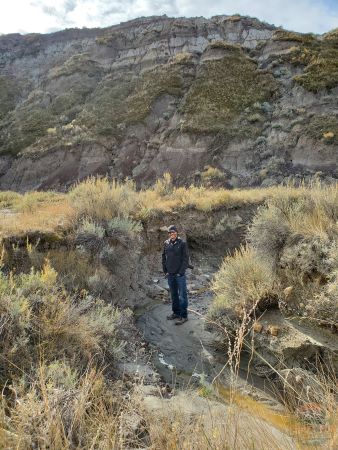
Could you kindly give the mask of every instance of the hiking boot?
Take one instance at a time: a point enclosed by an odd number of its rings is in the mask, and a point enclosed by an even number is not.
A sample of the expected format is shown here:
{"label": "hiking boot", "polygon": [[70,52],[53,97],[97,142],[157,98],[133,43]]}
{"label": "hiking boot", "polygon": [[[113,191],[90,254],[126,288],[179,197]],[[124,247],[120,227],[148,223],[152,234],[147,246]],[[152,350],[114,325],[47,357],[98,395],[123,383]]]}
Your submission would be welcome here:
{"label": "hiking boot", "polygon": [[178,319],[181,317],[177,315],[178,314],[173,313],[172,314],[167,316],[167,320],[171,320]]}
{"label": "hiking boot", "polygon": [[181,317],[180,318],[176,320],[175,325],[181,325],[188,321],[188,319],[186,316],[185,318]]}

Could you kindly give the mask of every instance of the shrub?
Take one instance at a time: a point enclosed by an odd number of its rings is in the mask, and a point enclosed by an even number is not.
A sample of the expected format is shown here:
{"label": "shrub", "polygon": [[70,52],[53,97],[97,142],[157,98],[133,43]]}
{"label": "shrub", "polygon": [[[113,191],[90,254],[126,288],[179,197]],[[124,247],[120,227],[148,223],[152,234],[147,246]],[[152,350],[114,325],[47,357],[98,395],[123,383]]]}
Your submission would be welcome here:
{"label": "shrub", "polygon": [[95,273],[89,277],[88,281],[88,285],[91,293],[96,296],[107,298],[107,297],[111,299],[114,295],[115,291],[118,287],[119,284],[115,277],[104,267],[99,267],[101,268],[96,269]]}
{"label": "shrub", "polygon": [[103,239],[105,235],[105,229],[90,219],[83,218],[81,223],[79,227],[76,232],[76,238],[75,240],[76,244],[84,247],[89,250],[93,252],[98,252],[101,248],[103,244]]}
{"label": "shrub", "polygon": [[[114,268],[118,268],[121,264],[121,261],[125,258],[126,252],[126,251],[125,247],[121,246],[104,246],[99,256],[101,262],[107,267],[108,267],[111,272],[115,272]],[[120,270],[125,270],[125,268],[121,267],[120,266]],[[93,281],[95,280],[90,279]]]}
{"label": "shrub", "polygon": [[220,170],[218,168],[214,168],[214,167],[209,166],[202,172],[201,173],[201,177],[203,181],[214,181],[220,180],[224,178],[224,173]]}
{"label": "shrub", "polygon": [[93,264],[91,255],[78,249],[69,249],[66,251],[62,250],[52,250],[47,253],[52,265],[58,273],[58,278],[60,282],[70,292],[75,292],[84,289],[88,289],[88,280],[93,271]]}
{"label": "shrub", "polygon": [[300,188],[297,192],[288,188],[278,190],[267,202],[266,206],[260,207],[248,231],[248,239],[261,257],[268,258],[273,264],[278,261],[285,245],[294,245],[302,239],[326,241],[328,239],[332,241],[338,230],[336,224],[338,217],[338,186],[325,187],[315,186],[309,189]]}
{"label": "shrub", "polygon": [[107,383],[100,371],[90,367],[81,375],[62,360],[57,360],[49,364],[41,363],[38,368],[37,373],[30,381],[30,385],[24,377],[12,386],[12,390],[15,394],[15,402],[1,400],[0,409],[0,448],[15,448],[19,450],[25,450],[29,448],[46,449],[94,448],[106,450],[119,447],[119,417],[121,409],[124,405],[121,389],[112,383]]}
{"label": "shrub", "polygon": [[294,80],[306,89],[315,93],[323,89],[331,89],[338,85],[337,41],[335,32],[329,33],[320,39],[310,34],[305,35],[292,32],[276,31],[274,38],[278,40],[283,40],[296,41],[297,45],[290,50],[287,54],[281,56],[285,61],[295,65],[304,67],[303,73],[294,76]]}
{"label": "shrub", "polygon": [[332,328],[333,331],[336,331],[338,327],[338,270],[336,270],[331,273],[330,279],[327,285],[321,289],[321,291],[315,295],[307,299],[307,303],[305,306],[306,312],[310,319],[313,319],[322,325]]}
{"label": "shrub", "polygon": [[258,69],[256,63],[248,58],[240,48],[225,43],[227,49],[225,57],[215,60],[206,60],[200,66],[196,76],[186,96],[182,109],[184,116],[182,127],[184,131],[199,133],[226,133],[229,126],[245,109],[250,107],[256,102],[269,101],[278,88],[272,75]]}
{"label": "shrub", "polygon": [[280,257],[280,267],[296,274],[300,279],[308,281],[313,281],[321,279],[321,283],[325,281],[328,274],[332,271],[334,267],[338,267],[334,261],[330,257],[332,243],[331,240],[317,237],[311,238],[302,238],[300,235],[291,240],[283,251]]}
{"label": "shrub", "polygon": [[106,223],[107,235],[115,237],[119,234],[123,234],[131,237],[138,233],[142,231],[142,227],[141,223],[126,218],[116,217]]}
{"label": "shrub", "polygon": [[180,52],[173,56],[173,57],[170,62],[174,63],[175,64],[183,64],[185,65],[193,63],[193,54],[188,52]]}
{"label": "shrub", "polygon": [[166,172],[167,173],[164,173],[163,177],[157,180],[153,188],[153,191],[160,196],[164,196],[169,195],[173,192],[174,188],[172,181],[172,177],[170,173]]}
{"label": "shrub", "polygon": [[121,323],[123,314],[113,307],[99,300],[87,295],[80,297],[68,294],[56,281],[56,273],[47,262],[41,272],[32,271],[28,274],[12,275],[0,274],[0,313],[1,319],[0,338],[0,352],[2,356],[0,360],[0,372],[2,380],[14,377],[23,371],[29,373],[41,358],[50,362],[56,359],[65,358],[74,363],[76,367],[84,367],[91,358],[98,361],[103,360],[105,354],[114,358],[122,352],[123,343],[119,337]]}
{"label": "shrub", "polygon": [[274,275],[269,264],[258,257],[253,249],[249,247],[240,247],[240,249],[235,251],[234,255],[226,257],[223,262],[220,269],[216,274],[212,283],[212,289],[216,296],[213,308],[214,311],[221,310],[225,308],[231,308],[240,316],[245,312],[254,311],[256,308],[261,309],[276,303],[276,297],[274,289]]}
{"label": "shrub", "polygon": [[13,207],[21,197],[19,193],[11,191],[3,191],[1,192],[0,193],[0,209],[5,208],[13,208]]}
{"label": "shrub", "polygon": [[1,75],[0,78],[0,121],[6,117],[7,113],[14,109],[19,96],[19,92],[18,83],[14,81],[14,79]]}
{"label": "shrub", "polygon": [[105,231],[103,227],[92,221],[87,219],[83,219],[81,224],[77,230],[79,234],[88,234],[97,237],[98,239],[102,239],[104,237]]}
{"label": "shrub", "polygon": [[274,265],[279,261],[279,258],[286,241],[290,234],[290,229],[284,222],[280,210],[274,207],[264,206],[259,208],[257,213],[255,216],[251,225],[248,229],[247,236],[248,241],[254,248],[258,255],[269,262]]}

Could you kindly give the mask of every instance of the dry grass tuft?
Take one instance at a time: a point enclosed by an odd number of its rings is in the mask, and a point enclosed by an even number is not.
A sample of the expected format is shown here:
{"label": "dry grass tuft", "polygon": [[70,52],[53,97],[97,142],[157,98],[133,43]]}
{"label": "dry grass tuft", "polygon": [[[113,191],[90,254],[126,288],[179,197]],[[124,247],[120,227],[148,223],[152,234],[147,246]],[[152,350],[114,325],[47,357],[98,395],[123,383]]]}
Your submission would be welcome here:
{"label": "dry grass tuft", "polygon": [[220,269],[215,276],[212,285],[212,289],[216,296],[213,307],[213,314],[217,315],[217,311],[221,311],[229,307],[236,312],[238,316],[243,316],[244,312],[250,311],[253,309],[265,308],[270,305],[276,303],[276,296],[274,290],[274,276],[270,265],[258,258],[254,250],[249,247],[240,247],[233,255],[225,258]]}
{"label": "dry grass tuft", "polygon": [[0,215],[1,219],[0,224],[0,236],[5,237],[11,235],[26,233],[30,231],[52,232],[57,231],[65,231],[71,227],[74,219],[74,210],[67,200],[65,200],[58,203],[49,203],[43,204],[33,210],[27,210],[23,212],[8,211],[4,212],[0,211]]}
{"label": "dry grass tuft", "polygon": [[97,178],[91,177],[76,186],[70,191],[69,196],[72,205],[78,217],[87,217],[96,220],[108,220],[116,216],[124,217],[128,217],[138,209],[138,196],[135,189],[135,186],[131,180],[124,183],[120,183],[115,180],[110,182],[107,178]]}

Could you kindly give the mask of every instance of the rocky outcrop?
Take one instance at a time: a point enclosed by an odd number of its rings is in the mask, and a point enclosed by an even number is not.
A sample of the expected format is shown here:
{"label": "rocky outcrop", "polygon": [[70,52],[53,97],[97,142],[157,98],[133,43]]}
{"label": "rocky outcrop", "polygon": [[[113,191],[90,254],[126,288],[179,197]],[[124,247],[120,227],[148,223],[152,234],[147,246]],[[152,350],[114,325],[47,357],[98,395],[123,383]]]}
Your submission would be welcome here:
{"label": "rocky outcrop", "polygon": [[0,188],[24,191],[30,189],[64,189],[75,181],[91,174],[104,174],[118,178],[133,177],[140,186],[151,183],[165,172],[171,172],[177,184],[198,180],[206,165],[217,167],[223,174],[222,183],[227,186],[266,185],[316,176],[328,180],[337,177],[338,113],[336,101],[338,81],[335,77],[336,32],[319,37],[286,32],[248,17],[228,16],[189,19],[161,16],[139,19],[104,29],[67,30],[47,35],[6,35],[0,37]]}

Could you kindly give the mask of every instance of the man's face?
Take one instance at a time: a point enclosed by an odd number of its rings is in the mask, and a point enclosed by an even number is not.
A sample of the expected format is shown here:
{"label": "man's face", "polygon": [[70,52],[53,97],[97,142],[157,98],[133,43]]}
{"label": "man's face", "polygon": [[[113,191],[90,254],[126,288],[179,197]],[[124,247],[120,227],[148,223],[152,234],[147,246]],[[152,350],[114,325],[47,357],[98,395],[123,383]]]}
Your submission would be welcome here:
{"label": "man's face", "polygon": [[175,231],[170,231],[169,234],[170,239],[173,241],[175,241],[177,237],[178,233]]}

